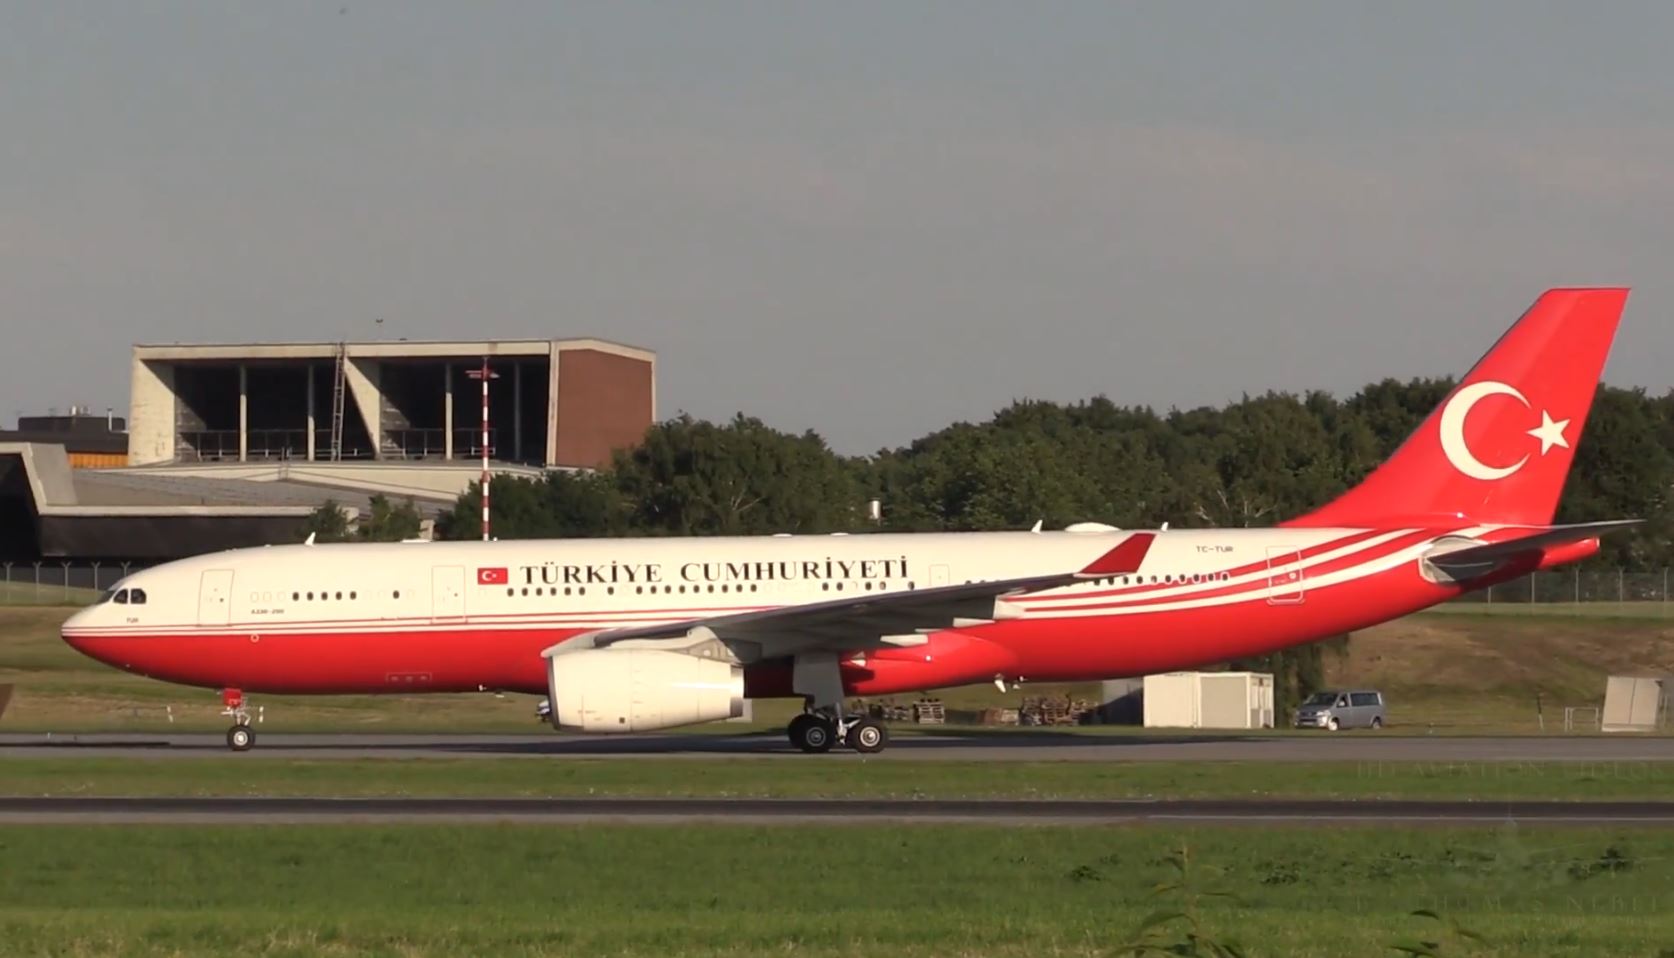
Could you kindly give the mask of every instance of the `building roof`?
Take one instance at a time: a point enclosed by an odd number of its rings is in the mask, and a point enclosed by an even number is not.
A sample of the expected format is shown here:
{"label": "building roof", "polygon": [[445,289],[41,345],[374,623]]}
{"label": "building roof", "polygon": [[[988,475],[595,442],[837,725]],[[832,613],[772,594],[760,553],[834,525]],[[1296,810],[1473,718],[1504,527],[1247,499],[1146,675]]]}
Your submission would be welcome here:
{"label": "building roof", "polygon": [[[77,470],[73,478],[78,506],[91,507],[148,506],[152,507],[201,506],[276,508],[295,507],[313,510],[328,499],[365,514],[375,493],[344,489],[334,489],[305,483],[212,478],[124,472]],[[415,501],[422,511],[435,513],[437,504]]]}
{"label": "building roof", "polygon": [[[342,485],[282,478],[252,478],[249,472],[201,469],[195,474],[166,467],[95,470],[70,470],[63,447],[55,444],[0,443],[0,456],[20,464],[37,516],[195,515],[305,515],[329,500],[365,515],[374,495],[383,494],[394,501],[412,500],[421,513],[432,516],[450,506],[455,495],[419,488],[391,488],[358,475]],[[329,467],[311,463],[311,479],[329,475]],[[534,470],[506,467],[504,471],[526,474],[539,474]]]}
{"label": "building roof", "polygon": [[57,430],[0,430],[0,443],[28,443],[61,445],[71,452],[126,454],[128,450],[128,438],[126,433],[110,432],[95,433]]}
{"label": "building roof", "polygon": [[140,344],[134,345],[134,358],[143,361],[177,361],[334,359],[343,347],[350,358],[389,358],[546,356],[560,351],[591,349],[651,362],[655,361],[655,353],[648,349],[596,338],[554,339],[459,340],[455,341],[422,340],[268,343]]}

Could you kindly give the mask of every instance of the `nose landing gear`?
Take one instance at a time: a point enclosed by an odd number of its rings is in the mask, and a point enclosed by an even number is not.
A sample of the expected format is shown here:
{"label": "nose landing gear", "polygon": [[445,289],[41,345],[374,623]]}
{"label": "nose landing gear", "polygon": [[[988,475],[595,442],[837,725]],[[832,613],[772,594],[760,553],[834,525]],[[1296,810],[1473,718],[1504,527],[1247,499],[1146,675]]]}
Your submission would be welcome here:
{"label": "nose landing gear", "polygon": [[[241,752],[249,750],[255,742],[255,735],[251,726],[251,716],[242,691],[237,689],[222,689],[222,714],[232,719],[234,723],[226,734],[227,745],[232,751]],[[258,709],[257,720],[260,721],[260,713]]]}

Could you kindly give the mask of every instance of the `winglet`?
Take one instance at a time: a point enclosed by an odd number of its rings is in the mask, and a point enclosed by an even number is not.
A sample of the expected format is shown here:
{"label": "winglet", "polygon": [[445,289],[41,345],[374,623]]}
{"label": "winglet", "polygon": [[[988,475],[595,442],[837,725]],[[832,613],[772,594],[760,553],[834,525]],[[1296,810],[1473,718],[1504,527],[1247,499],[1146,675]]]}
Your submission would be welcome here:
{"label": "winglet", "polygon": [[1076,574],[1080,577],[1090,578],[1133,573],[1139,569],[1155,537],[1155,533],[1141,532],[1131,534],[1118,545],[1101,556]]}

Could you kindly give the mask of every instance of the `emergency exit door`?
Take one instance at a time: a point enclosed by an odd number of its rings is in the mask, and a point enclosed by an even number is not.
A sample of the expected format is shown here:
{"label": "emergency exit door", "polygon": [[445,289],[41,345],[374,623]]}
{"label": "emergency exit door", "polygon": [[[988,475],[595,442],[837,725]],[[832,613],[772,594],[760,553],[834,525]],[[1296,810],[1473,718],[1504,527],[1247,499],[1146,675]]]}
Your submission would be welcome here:
{"label": "emergency exit door", "polygon": [[1301,604],[1304,600],[1304,585],[1300,551],[1293,549],[1270,547],[1267,551],[1269,593],[1267,600],[1269,604]]}
{"label": "emergency exit door", "polygon": [[229,624],[231,611],[230,604],[233,576],[233,570],[219,569],[204,571],[200,577],[200,590],[198,620],[200,626],[225,626]]}
{"label": "emergency exit door", "polygon": [[432,585],[433,620],[462,619],[465,615],[464,584],[464,568],[459,566],[433,568]]}

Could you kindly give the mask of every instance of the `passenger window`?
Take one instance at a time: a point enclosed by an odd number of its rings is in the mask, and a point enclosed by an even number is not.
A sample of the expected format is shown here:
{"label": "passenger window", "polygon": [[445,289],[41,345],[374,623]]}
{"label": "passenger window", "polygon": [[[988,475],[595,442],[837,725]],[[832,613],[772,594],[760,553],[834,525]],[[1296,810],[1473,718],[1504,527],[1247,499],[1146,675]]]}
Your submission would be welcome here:
{"label": "passenger window", "polygon": [[129,595],[129,600],[131,604],[137,605],[146,603],[147,597],[144,589],[131,589]]}

